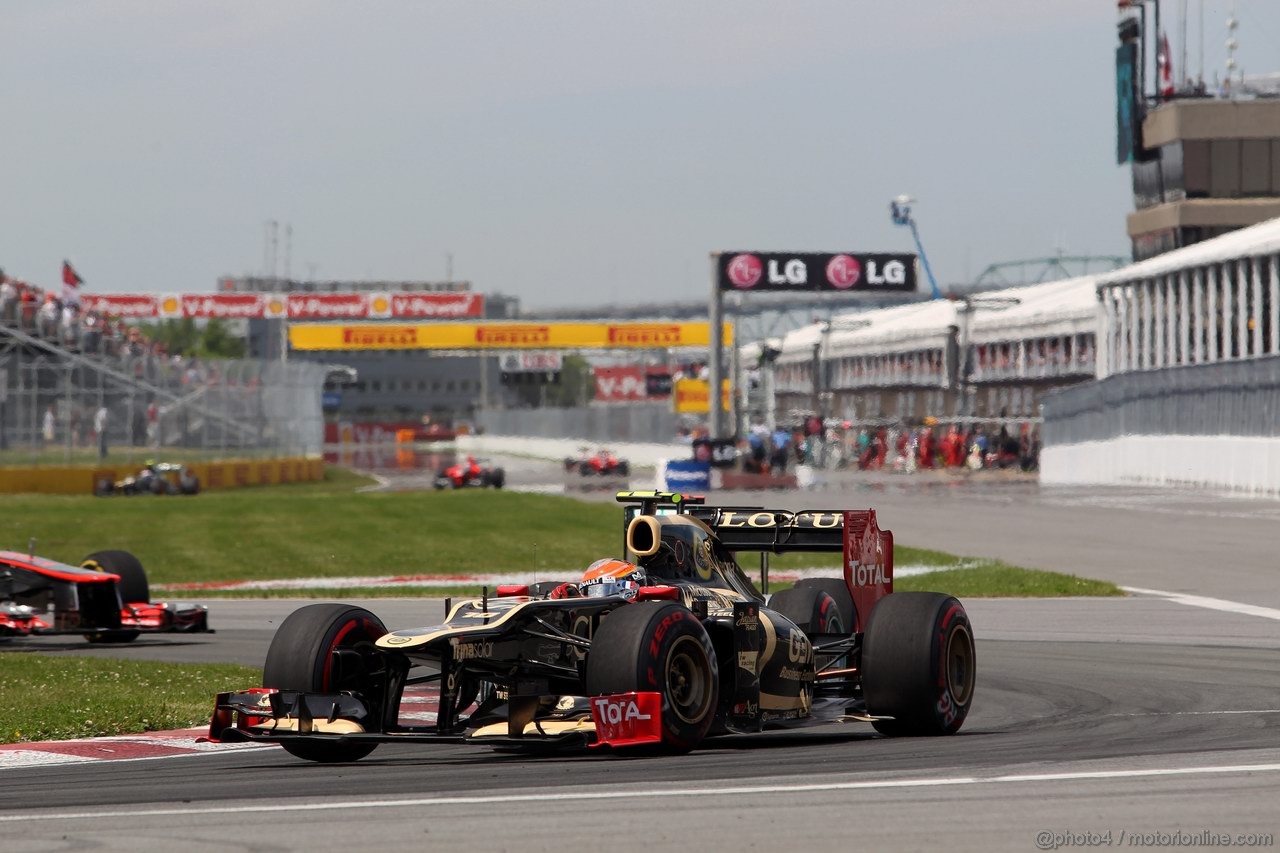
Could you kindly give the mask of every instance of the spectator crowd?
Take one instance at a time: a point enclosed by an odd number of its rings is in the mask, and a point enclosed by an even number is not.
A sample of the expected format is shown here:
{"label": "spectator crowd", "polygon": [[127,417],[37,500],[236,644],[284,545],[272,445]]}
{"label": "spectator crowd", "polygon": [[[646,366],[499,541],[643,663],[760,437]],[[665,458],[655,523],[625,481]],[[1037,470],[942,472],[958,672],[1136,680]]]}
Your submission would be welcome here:
{"label": "spectator crowd", "polygon": [[139,326],[92,311],[82,311],[79,302],[7,275],[0,269],[0,326],[12,328],[75,353],[100,359],[108,366],[138,379],[180,390],[217,380],[217,370],[213,363],[203,363],[198,358],[169,353],[164,342],[151,340]]}
{"label": "spectator crowd", "polygon": [[847,421],[824,420],[811,415],[801,423],[772,430],[759,421],[751,426],[747,434],[743,468],[746,472],[784,474],[790,466],[804,464],[829,469],[852,467],[867,471],[886,470],[908,473],[923,469],[1010,469],[1028,471],[1037,470],[1040,447],[1038,428],[1028,423],[957,423],[944,425],[929,417],[924,424],[866,427],[856,427]]}

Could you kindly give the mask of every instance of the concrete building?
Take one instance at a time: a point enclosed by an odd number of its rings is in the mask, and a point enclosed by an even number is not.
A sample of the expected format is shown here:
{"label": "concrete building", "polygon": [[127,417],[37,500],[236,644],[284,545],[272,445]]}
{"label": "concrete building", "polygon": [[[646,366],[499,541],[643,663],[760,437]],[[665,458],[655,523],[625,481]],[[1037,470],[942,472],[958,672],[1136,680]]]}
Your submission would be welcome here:
{"label": "concrete building", "polygon": [[1127,217],[1127,230],[1132,243],[1134,261],[1139,261],[1280,216],[1280,101],[1267,99],[1178,98],[1150,108],[1141,124],[1141,150],[1131,162],[1135,211]]}
{"label": "concrete building", "polygon": [[[290,351],[287,358],[353,368],[356,372],[355,382],[345,382],[341,373],[333,373],[325,388],[324,402],[326,419],[347,422],[415,422],[428,415],[434,422],[474,421],[482,400],[501,402],[506,392],[501,385],[501,369],[497,355],[479,356],[438,355],[428,350],[371,350],[363,351]],[[396,293],[455,293],[471,291],[470,282],[354,281],[295,282],[276,278],[225,278],[219,282],[219,292],[250,292],[291,294]],[[285,337],[284,321],[277,319],[248,320],[249,355],[255,357],[278,360]],[[498,294],[484,295],[483,319],[511,319],[519,315],[519,299]],[[365,318],[359,323],[404,322]]]}

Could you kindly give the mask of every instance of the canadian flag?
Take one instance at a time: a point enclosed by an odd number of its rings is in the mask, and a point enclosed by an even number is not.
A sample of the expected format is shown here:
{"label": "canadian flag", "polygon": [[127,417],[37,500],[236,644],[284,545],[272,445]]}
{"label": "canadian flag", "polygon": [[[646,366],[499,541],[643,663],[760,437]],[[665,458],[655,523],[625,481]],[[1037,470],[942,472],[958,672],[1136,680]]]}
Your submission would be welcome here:
{"label": "canadian flag", "polygon": [[1161,96],[1172,96],[1175,92],[1172,63],[1172,55],[1167,35],[1162,34],[1157,54],[1158,78]]}

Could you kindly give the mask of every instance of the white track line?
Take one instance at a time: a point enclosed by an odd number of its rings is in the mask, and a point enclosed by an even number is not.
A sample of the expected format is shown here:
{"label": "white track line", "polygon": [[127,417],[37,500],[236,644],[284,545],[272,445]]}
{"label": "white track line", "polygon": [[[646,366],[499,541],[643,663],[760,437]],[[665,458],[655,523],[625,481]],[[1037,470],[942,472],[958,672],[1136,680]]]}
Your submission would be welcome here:
{"label": "white track line", "polygon": [[537,794],[437,797],[390,800],[345,800],[321,802],[268,804],[199,808],[177,808],[0,815],[0,823],[88,819],[325,811],[338,809],[363,810],[444,806],[662,798],[717,797],[768,794],[786,794],[876,789],[895,789],[974,785],[1164,777],[1241,773],[1280,773],[1280,763],[1267,764],[1030,774],[987,777],[963,777],[776,785],[651,790],[578,791]]}
{"label": "white track line", "polygon": [[1124,586],[1120,589],[1130,593],[1158,597],[1180,604],[1225,612],[1254,616],[1276,620],[1280,620],[1280,609],[1271,608],[1214,598],[1150,589]]}

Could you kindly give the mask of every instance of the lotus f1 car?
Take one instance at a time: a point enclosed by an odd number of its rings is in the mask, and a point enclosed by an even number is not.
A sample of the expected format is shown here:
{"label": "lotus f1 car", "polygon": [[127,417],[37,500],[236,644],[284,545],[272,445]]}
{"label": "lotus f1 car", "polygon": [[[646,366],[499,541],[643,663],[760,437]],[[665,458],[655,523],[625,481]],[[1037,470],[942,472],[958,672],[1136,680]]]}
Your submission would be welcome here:
{"label": "lotus f1 car", "polygon": [[440,469],[433,484],[436,489],[453,488],[461,488],[470,486],[502,488],[505,483],[505,471],[501,468],[479,463],[474,457],[468,456],[465,461]]}
{"label": "lotus f1 car", "polygon": [[198,477],[189,471],[184,464],[149,462],[134,476],[127,477],[119,481],[101,480],[95,487],[95,493],[99,496],[109,496],[114,494],[129,495],[194,495],[199,493],[200,485]]}
{"label": "lotus f1 car", "polygon": [[174,632],[210,632],[206,605],[171,602],[151,602],[146,572],[136,557],[126,551],[100,551],[86,557],[79,568],[28,554],[0,551],[0,639],[25,635],[82,634],[91,642],[130,642],[143,633]]}
{"label": "lotus f1 car", "polygon": [[[879,529],[874,510],[790,511],[703,505],[700,498],[657,492],[620,492],[626,506],[625,559],[595,563],[582,582],[498,588],[498,596],[447,604],[442,624],[388,632],[377,616],[361,607],[322,603],[295,610],[278,629],[267,655],[262,688],[217,695],[209,740],[278,743],[296,757],[321,762],[356,761],[383,743],[465,742],[507,748],[614,747],[685,751],[716,735],[815,725],[841,725],[856,733],[864,721],[885,735],[946,735],[960,730],[973,701],[976,659],[972,632],[964,607],[954,598],[937,593],[892,593],[892,535]],[[843,577],[803,582],[766,600],[736,562],[735,553],[761,552],[762,572],[767,574],[767,554],[805,551],[843,553]],[[398,705],[407,684],[438,684],[438,716],[432,725],[401,725]],[[609,573],[608,565],[621,563],[629,573]]]}

